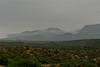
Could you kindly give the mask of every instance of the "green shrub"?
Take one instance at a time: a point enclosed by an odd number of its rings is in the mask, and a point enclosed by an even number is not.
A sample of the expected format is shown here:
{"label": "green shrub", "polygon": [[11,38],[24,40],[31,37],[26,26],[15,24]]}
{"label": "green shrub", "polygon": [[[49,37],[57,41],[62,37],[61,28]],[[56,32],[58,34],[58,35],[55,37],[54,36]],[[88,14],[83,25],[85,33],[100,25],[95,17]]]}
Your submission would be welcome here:
{"label": "green shrub", "polygon": [[77,67],[76,63],[72,62],[67,63],[69,62],[65,63],[63,63],[62,62],[61,67]]}
{"label": "green shrub", "polygon": [[41,67],[41,64],[37,61],[30,59],[26,59],[20,58],[18,59],[12,59],[14,60],[11,59],[9,60],[8,67]]}
{"label": "green shrub", "polygon": [[0,64],[3,65],[7,66],[8,64],[8,56],[5,54],[0,54]]}
{"label": "green shrub", "polygon": [[82,62],[82,64],[81,65],[85,67],[96,67],[94,63],[88,61],[86,62]]}

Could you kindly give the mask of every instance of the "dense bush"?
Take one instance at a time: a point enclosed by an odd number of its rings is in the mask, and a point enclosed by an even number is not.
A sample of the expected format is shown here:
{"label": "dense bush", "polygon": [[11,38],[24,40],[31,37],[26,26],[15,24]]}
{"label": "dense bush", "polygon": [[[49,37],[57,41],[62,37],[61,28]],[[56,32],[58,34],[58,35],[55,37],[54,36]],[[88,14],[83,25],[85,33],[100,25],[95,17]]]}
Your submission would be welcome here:
{"label": "dense bush", "polygon": [[8,56],[5,54],[0,54],[0,64],[3,65],[8,65]]}
{"label": "dense bush", "polygon": [[41,66],[40,62],[37,61],[33,59],[34,60],[30,59],[20,58],[17,58],[13,59],[9,59],[8,66],[9,67],[41,67]]}

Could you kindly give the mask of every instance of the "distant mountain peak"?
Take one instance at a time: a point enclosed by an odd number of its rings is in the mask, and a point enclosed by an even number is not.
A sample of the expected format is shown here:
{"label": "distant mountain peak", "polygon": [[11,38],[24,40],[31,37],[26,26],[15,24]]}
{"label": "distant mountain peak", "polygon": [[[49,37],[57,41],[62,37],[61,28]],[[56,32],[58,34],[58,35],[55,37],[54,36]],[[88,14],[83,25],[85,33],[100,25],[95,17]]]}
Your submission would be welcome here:
{"label": "distant mountain peak", "polygon": [[35,30],[33,31],[25,31],[21,33],[35,33],[41,31],[39,30]]}
{"label": "distant mountain peak", "polygon": [[87,25],[82,28],[79,32],[83,34],[86,33],[84,34],[89,34],[100,33],[99,29],[100,31],[100,24],[94,24],[92,25]]}
{"label": "distant mountain peak", "polygon": [[50,31],[63,31],[59,28],[48,28],[45,30]]}

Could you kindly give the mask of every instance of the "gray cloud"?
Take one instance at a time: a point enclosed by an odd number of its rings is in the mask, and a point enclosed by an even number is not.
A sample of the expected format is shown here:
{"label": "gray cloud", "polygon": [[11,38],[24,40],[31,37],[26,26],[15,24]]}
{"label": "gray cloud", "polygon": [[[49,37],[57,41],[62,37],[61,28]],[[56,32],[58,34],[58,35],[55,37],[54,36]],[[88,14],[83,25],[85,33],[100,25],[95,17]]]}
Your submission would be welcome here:
{"label": "gray cloud", "polygon": [[91,24],[100,23],[100,0],[0,0],[0,31],[1,33],[5,33],[9,34],[7,33],[20,32],[26,30],[31,30],[44,28],[51,27],[58,27],[63,29],[67,31],[77,30],[78,29],[84,26],[84,25]]}

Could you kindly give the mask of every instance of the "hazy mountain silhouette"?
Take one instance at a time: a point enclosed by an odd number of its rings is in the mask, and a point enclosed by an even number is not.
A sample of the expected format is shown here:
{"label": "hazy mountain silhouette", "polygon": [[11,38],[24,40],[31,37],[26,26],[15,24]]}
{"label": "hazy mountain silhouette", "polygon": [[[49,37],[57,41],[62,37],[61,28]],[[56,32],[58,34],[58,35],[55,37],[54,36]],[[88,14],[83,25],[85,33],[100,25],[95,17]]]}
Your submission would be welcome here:
{"label": "hazy mountain silhouette", "polygon": [[78,34],[78,37],[82,39],[100,39],[100,24],[97,24],[93,25],[88,25],[81,29]]}
{"label": "hazy mountain silhouette", "polygon": [[97,25],[88,25],[79,30],[78,33],[74,34],[72,33],[66,32],[58,28],[50,28],[43,30],[28,31],[25,31],[21,33],[17,34],[11,34],[7,36],[9,37],[4,39],[7,40],[20,40],[24,41],[22,40],[31,41],[68,41],[73,40],[88,39],[100,39],[100,24],[95,24]]}

